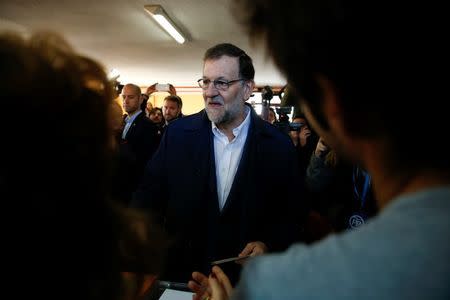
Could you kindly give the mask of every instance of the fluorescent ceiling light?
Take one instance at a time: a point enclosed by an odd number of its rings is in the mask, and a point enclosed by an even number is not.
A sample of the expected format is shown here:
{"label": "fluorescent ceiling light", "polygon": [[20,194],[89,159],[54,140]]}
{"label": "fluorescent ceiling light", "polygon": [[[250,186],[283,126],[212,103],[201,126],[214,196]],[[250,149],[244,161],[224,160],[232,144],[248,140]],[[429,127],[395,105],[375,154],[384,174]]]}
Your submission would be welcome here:
{"label": "fluorescent ceiling light", "polygon": [[176,27],[174,23],[168,16],[164,10],[160,5],[145,5],[144,7],[149,14],[159,23],[161,27],[169,33],[178,43],[182,44],[185,42],[185,38],[182,34],[180,30]]}

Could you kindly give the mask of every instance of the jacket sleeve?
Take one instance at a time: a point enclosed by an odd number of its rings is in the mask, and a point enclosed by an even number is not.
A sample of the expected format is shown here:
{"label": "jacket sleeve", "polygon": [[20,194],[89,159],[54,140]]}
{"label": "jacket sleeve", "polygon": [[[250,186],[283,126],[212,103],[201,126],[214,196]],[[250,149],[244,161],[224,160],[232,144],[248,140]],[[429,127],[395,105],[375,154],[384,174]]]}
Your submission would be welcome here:
{"label": "jacket sleeve", "polygon": [[162,224],[164,217],[164,211],[166,206],[167,200],[165,196],[167,189],[167,174],[165,166],[167,157],[166,156],[168,144],[167,139],[168,134],[166,132],[163,137],[159,146],[152,158],[148,162],[145,168],[143,177],[138,187],[133,196],[131,203],[131,207],[147,211],[151,213],[158,222]]}

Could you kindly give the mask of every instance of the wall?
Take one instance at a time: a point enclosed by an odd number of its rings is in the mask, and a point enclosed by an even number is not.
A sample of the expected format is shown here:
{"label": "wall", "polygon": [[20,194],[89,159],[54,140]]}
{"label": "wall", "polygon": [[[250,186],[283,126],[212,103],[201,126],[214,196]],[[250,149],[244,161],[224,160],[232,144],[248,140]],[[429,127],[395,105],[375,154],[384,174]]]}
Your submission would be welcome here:
{"label": "wall", "polygon": [[[184,115],[188,115],[193,114],[198,112],[204,108],[204,102],[202,92],[199,88],[177,88],[177,95],[180,96],[183,102],[182,112]],[[154,92],[150,97],[148,101],[155,107],[162,107],[164,98],[170,93],[164,92]],[[115,99],[120,105],[122,108],[122,100],[121,95]],[[146,91],[146,87],[141,87],[142,94]]]}
{"label": "wall", "polygon": [[[181,92],[177,92],[177,95],[182,99],[183,103],[182,112],[184,115],[188,115],[193,114],[198,112],[204,108],[204,101],[201,92],[196,93],[192,92],[187,92],[185,93]],[[153,105],[155,107],[162,107],[164,98],[168,95],[168,93],[162,92],[157,92],[150,96],[149,100]]]}

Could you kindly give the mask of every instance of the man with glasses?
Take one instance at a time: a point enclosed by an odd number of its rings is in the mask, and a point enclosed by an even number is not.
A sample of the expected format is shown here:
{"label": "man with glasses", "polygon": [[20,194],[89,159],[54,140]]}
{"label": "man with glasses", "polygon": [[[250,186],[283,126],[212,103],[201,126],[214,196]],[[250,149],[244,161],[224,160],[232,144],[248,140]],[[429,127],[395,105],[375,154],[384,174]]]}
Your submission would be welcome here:
{"label": "man with glasses", "polygon": [[[448,46],[445,38],[448,34],[449,20],[443,3],[388,1],[310,0],[234,0],[233,15],[237,16],[251,37],[262,41],[266,53],[270,53],[301,101],[300,105],[312,127],[337,154],[364,168],[370,175],[370,179],[364,178],[367,184],[371,183],[380,213],[358,229],[331,236],[309,247],[295,245],[282,254],[259,257],[246,264],[234,293],[218,266],[213,269],[214,276],[200,278],[202,283],[210,282],[213,294],[203,295],[203,290],[195,290],[205,298],[217,300],[227,299],[232,294],[232,300],[309,299],[356,300],[365,299],[421,299],[450,300],[450,175],[449,144],[439,143],[449,135],[448,96],[448,78],[436,75],[448,61]],[[427,140],[439,145],[438,149],[420,141],[426,135]],[[421,124],[411,123],[411,116],[420,116]]]}
{"label": "man with glasses", "polygon": [[[169,251],[166,271],[161,278],[166,280],[188,282],[193,271],[209,272],[212,261],[238,256],[247,257],[284,249],[297,239],[300,231],[293,218],[301,215],[298,195],[294,196],[288,186],[293,182],[297,182],[296,158],[294,148],[288,137],[256,115],[255,111],[246,102],[252,94],[254,86],[254,69],[251,58],[242,50],[232,44],[219,44],[206,51],[204,58],[203,77],[197,81],[203,90],[205,109],[196,114],[182,118],[168,126],[159,149],[147,167],[144,180],[135,196],[134,206],[147,210],[159,217],[166,230],[174,239],[173,248]],[[233,282],[238,278],[242,261],[222,264]]]}

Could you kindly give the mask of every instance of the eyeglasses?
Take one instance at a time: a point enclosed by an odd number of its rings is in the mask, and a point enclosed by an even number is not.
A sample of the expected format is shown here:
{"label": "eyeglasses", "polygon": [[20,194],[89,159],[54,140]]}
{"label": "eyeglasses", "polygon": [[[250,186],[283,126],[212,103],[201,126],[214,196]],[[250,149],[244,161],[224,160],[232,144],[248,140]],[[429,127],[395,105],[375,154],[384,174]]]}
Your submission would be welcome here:
{"label": "eyeglasses", "polygon": [[246,80],[244,79],[238,79],[229,81],[223,80],[216,80],[212,81],[208,79],[200,79],[197,81],[199,86],[204,90],[208,89],[209,86],[211,82],[213,83],[214,87],[218,90],[224,91],[228,90],[229,86],[234,83],[236,82]]}

